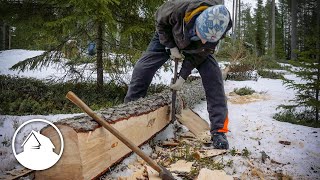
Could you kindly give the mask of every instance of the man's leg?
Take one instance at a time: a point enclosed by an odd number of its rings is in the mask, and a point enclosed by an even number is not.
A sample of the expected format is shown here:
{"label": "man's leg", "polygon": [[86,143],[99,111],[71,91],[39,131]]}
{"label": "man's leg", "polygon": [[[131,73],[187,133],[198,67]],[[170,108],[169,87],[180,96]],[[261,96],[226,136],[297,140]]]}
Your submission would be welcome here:
{"label": "man's leg", "polygon": [[147,93],[147,90],[150,84],[155,73],[169,58],[169,54],[165,51],[165,47],[161,44],[160,45],[158,34],[155,34],[149,45],[147,50],[143,55],[137,62],[135,65],[132,76],[130,84],[124,101],[125,103],[136,100],[142,97],[145,97]]}
{"label": "man's leg", "polygon": [[192,70],[194,69],[192,68],[195,68],[190,61],[186,60],[183,60],[181,70],[180,68],[179,76],[183,78],[185,81],[189,75],[190,75]]}
{"label": "man's leg", "polygon": [[217,63],[210,54],[204,62],[197,67],[198,70],[201,76],[203,85],[205,90],[207,102],[207,109],[209,114],[209,118],[211,123],[211,131],[214,147],[221,149],[228,149],[228,142],[224,133],[228,132],[228,115],[227,104],[224,89],[223,81],[221,71]]}

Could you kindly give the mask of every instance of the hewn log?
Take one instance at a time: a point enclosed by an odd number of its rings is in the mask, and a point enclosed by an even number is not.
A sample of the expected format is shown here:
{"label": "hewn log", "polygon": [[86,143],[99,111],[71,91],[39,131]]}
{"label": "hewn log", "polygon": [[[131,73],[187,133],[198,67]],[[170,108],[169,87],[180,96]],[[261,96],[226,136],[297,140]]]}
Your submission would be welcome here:
{"label": "hewn log", "polygon": [[[62,133],[64,140],[64,152],[59,162],[52,167],[46,170],[36,172],[36,179],[92,179],[102,174],[107,171],[109,167],[118,162],[131,153],[131,150],[127,147],[109,132],[98,124],[91,118],[85,114],[77,117],[62,120],[55,123]],[[98,112],[102,117],[125,136],[129,138],[137,145],[142,145],[168,125],[171,119],[170,116],[171,90],[166,90],[161,93],[157,94],[128,103],[109,108],[103,109]],[[177,106],[178,110],[183,107],[192,107],[204,98],[204,92],[200,79],[184,84],[184,89],[178,95],[178,101]],[[55,150],[60,150],[60,141],[58,135],[52,127],[47,127],[41,130],[41,133],[50,138],[55,146]]]}

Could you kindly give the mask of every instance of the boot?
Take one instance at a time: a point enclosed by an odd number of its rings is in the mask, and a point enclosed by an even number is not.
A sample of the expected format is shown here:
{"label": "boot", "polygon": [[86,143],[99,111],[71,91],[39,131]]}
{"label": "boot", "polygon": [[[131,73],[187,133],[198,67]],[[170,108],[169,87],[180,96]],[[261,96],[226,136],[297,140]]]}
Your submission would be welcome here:
{"label": "boot", "polygon": [[213,147],[216,149],[229,149],[229,146],[227,138],[225,134],[226,133],[216,132],[214,133],[212,133],[212,137],[211,138],[213,143]]}

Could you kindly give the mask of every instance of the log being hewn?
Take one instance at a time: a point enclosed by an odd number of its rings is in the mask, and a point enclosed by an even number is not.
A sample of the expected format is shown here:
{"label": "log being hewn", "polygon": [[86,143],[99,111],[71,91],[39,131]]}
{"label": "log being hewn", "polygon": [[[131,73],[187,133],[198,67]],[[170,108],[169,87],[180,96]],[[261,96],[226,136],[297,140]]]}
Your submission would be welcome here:
{"label": "log being hewn", "polygon": [[[131,153],[131,150],[109,132],[98,124],[90,117],[84,114],[84,115],[66,119],[54,123],[60,130],[64,139],[64,151],[60,160],[52,167],[46,170],[36,172],[36,179],[91,179],[99,176],[107,171],[109,167],[118,162]],[[170,122],[170,114],[171,94],[171,90],[166,90],[161,93],[157,94],[128,103],[109,108],[103,109],[98,112],[102,117],[125,136],[129,138],[137,145],[142,145],[166,127]],[[183,107],[192,107],[204,98],[204,92],[200,78],[184,85],[183,91],[178,94],[178,101],[177,106],[178,110]],[[59,136],[52,127],[47,127],[41,130],[42,134],[50,138],[55,146],[55,152],[60,149],[60,143]]]}

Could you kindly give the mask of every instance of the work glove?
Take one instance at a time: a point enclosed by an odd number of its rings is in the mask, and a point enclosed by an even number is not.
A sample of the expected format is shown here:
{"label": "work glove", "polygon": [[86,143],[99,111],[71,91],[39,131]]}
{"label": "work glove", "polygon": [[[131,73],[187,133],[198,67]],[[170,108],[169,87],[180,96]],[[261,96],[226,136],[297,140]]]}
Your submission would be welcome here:
{"label": "work glove", "polygon": [[180,53],[178,48],[176,47],[172,48],[170,48],[170,54],[171,52],[170,58],[175,59],[181,60],[183,58],[181,53]]}
{"label": "work glove", "polygon": [[182,77],[179,77],[175,83],[170,85],[170,88],[173,90],[179,91],[182,87],[182,86],[185,81]]}

